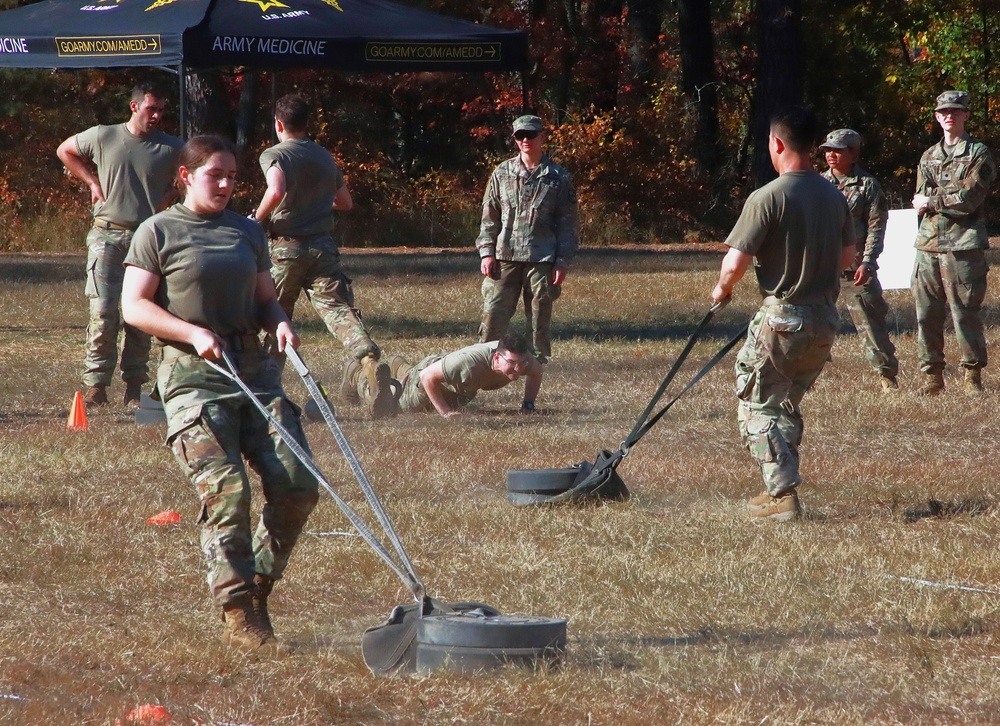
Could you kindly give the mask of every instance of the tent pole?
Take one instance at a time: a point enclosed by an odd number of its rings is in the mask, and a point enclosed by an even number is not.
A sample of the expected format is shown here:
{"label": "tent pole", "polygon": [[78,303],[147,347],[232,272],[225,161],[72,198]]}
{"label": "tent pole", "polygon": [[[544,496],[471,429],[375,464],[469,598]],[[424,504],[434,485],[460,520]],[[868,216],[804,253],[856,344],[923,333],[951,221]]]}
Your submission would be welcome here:
{"label": "tent pole", "polygon": [[185,69],[182,63],[178,68],[179,90],[179,110],[180,138],[186,141],[186,88]]}
{"label": "tent pole", "polygon": [[276,131],[274,127],[274,115],[276,107],[277,97],[277,69],[271,69],[271,85],[270,89],[271,95],[271,118],[270,123],[271,131],[272,145],[277,143],[278,139],[276,135]]}

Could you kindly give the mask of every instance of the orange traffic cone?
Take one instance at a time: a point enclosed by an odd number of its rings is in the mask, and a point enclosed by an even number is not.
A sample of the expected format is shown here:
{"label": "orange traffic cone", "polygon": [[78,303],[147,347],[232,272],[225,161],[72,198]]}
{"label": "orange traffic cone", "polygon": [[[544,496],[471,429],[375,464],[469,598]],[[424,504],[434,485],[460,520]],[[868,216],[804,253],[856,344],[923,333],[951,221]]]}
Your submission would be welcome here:
{"label": "orange traffic cone", "polygon": [[81,393],[78,390],[74,395],[67,423],[67,430],[73,430],[84,431],[88,430],[88,426],[85,407]]}

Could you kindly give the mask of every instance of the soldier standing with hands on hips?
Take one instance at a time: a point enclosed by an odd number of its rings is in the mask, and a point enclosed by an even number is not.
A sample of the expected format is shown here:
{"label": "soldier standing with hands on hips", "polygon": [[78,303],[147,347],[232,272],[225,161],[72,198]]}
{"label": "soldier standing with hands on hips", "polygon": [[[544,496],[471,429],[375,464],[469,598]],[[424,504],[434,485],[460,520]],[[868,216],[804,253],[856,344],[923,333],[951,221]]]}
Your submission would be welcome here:
{"label": "soldier standing with hands on hips", "polygon": [[481,229],[475,244],[481,257],[482,289],[484,305],[479,337],[481,343],[497,340],[506,333],[519,299],[523,298],[534,357],[544,364],[552,357],[550,328],[553,302],[559,297],[569,264],[579,245],[578,214],[576,195],[568,172],[550,159],[544,151],[545,129],[541,117],[525,114],[513,122],[513,135],[519,154],[495,167],[483,198]]}
{"label": "soldier standing with hands on hips", "polygon": [[935,118],[943,131],[943,139],[923,153],[918,167],[916,192],[911,203],[920,219],[916,244],[916,259],[911,288],[915,302],[918,331],[918,353],[921,370],[926,376],[920,395],[936,395],[944,390],[944,326],[946,306],[950,307],[960,353],[960,365],[964,370],[964,384],[967,391],[977,393],[983,390],[981,372],[988,362],[981,310],[986,291],[988,267],[984,252],[989,246],[983,213],[983,203],[997,172],[989,149],[966,134],[965,126],[970,115],[968,93],[951,89],[936,98]]}
{"label": "soldier standing with hands on hips", "polygon": [[139,84],[134,88],[129,102],[130,118],[124,124],[94,126],[62,142],[55,152],[68,171],[87,184],[91,192],[94,219],[87,237],[88,258],[85,290],[90,311],[87,335],[83,383],[86,388],[82,399],[87,407],[107,405],[107,387],[111,384],[118,357],[118,333],[124,328],[120,366],[126,387],[122,402],[129,407],[138,407],[142,385],[148,381],[148,360],[151,344],[150,336],[122,321],[120,306],[124,273],[123,261],[129,250],[133,234],[141,222],[177,199],[173,184],[177,154],[183,143],[179,138],[166,134],[158,128],[165,109],[165,95],[152,84]]}

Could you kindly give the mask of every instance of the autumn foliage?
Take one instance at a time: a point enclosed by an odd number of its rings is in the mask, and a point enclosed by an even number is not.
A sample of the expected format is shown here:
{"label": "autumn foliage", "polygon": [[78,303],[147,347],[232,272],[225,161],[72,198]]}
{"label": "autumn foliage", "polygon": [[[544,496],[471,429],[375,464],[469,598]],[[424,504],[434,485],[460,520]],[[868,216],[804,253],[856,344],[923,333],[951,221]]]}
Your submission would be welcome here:
{"label": "autumn foliage", "polygon": [[[958,1],[851,3],[840,0],[766,0],[711,0],[710,32],[696,41],[678,32],[678,12],[698,0],[669,3],[646,0],[492,0],[471,4],[446,0],[409,3],[469,20],[524,29],[530,37],[531,66],[525,74],[343,74],[303,70],[280,73],[229,68],[206,76],[229,110],[218,123],[235,138],[241,95],[256,118],[242,122],[246,145],[241,188],[233,202],[238,211],[249,211],[261,196],[264,182],[255,158],[271,141],[270,92],[303,91],[317,108],[312,134],[335,153],[345,171],[357,206],[337,220],[341,241],[348,246],[465,246],[475,238],[483,187],[493,165],[515,152],[509,138],[509,122],[525,110],[541,114],[553,127],[548,150],[575,176],[585,245],[693,240],[723,236],[751,186],[755,112],[761,114],[758,9],[784,3],[789,13],[801,13],[802,56],[794,71],[804,73],[803,100],[818,109],[826,128],[852,126],[865,137],[864,164],[884,182],[894,206],[906,206],[912,193],[914,169],[921,152],[939,136],[930,111],[933,98],[945,88],[967,88],[974,98],[970,131],[989,145],[997,123],[994,60],[998,18],[990,2]],[[65,176],[53,152],[61,140],[96,123],[115,123],[127,117],[127,93],[135,79],[154,73],[170,89],[177,80],[158,71],[122,70],[57,72],[0,70],[0,250],[78,250],[87,223],[89,198],[80,185]],[[693,90],[684,85],[683,50],[692,42],[712,44],[711,82]],[[716,135],[703,135],[704,102],[712,90]],[[178,128],[175,102],[165,126]],[[22,4],[24,0],[0,0],[0,9]]]}

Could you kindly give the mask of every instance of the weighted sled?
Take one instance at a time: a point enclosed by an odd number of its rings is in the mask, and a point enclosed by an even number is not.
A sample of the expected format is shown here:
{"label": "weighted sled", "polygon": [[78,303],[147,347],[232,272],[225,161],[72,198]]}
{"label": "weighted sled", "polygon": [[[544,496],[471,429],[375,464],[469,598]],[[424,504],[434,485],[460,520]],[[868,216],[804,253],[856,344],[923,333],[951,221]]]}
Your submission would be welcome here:
{"label": "weighted sled", "polygon": [[413,673],[416,667],[416,648],[415,641],[418,620],[422,609],[424,616],[478,610],[492,616],[499,616],[500,612],[488,605],[476,602],[464,602],[447,603],[427,597],[420,607],[415,603],[397,606],[392,611],[386,623],[366,629],[362,637],[362,653],[365,663],[374,674],[381,675]]}
{"label": "weighted sled", "polygon": [[507,664],[531,666],[541,662],[551,665],[557,665],[561,660],[564,650],[556,647],[546,648],[481,648],[424,644],[418,644],[416,652],[416,669],[418,673],[428,673],[441,669],[445,669],[462,673],[493,669]]}
{"label": "weighted sled", "polygon": [[528,470],[508,470],[506,478],[506,485],[508,493],[555,494],[563,492],[571,488],[581,472],[581,468],[577,465],[572,467]]}
{"label": "weighted sled", "polygon": [[483,616],[470,612],[425,616],[417,621],[417,645],[455,646],[473,648],[525,648],[566,647],[566,621],[547,617],[514,615]]}

